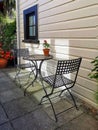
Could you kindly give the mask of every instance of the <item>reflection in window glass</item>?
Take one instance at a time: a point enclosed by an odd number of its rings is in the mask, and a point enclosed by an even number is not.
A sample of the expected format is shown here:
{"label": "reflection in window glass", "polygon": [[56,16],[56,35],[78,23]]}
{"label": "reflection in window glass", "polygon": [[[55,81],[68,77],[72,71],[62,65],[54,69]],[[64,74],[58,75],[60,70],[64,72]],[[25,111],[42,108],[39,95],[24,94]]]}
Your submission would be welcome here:
{"label": "reflection in window glass", "polygon": [[33,16],[29,16],[29,26],[35,25],[35,15],[31,15]]}
{"label": "reflection in window glass", "polygon": [[29,27],[29,36],[35,36],[35,27]]}

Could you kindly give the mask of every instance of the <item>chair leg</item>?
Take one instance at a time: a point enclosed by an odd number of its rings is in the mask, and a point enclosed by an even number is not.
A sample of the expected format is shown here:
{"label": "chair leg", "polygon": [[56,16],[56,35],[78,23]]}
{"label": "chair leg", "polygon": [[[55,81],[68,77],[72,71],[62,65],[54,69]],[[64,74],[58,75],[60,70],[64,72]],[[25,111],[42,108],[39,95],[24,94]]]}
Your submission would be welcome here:
{"label": "chair leg", "polygon": [[42,97],[40,102],[39,105],[43,104],[42,103],[42,101],[44,98],[48,98],[49,101],[51,105],[55,119],[56,123],[58,121],[54,107],[51,100],[50,99],[48,95],[46,95]]}
{"label": "chair leg", "polygon": [[74,97],[68,88],[67,88],[65,85],[66,89],[63,89],[59,95],[60,97],[62,93],[66,90],[68,91],[73,101],[74,105],[78,111],[78,108],[75,100]]}
{"label": "chair leg", "polygon": [[16,81],[16,79],[17,79],[20,85],[20,89],[21,87],[20,80],[18,76],[19,75],[21,70],[19,69],[16,73],[14,80]]}
{"label": "chair leg", "polygon": [[[30,86],[32,84],[28,85],[28,82],[29,84],[31,74],[33,73],[33,74],[35,78],[34,70],[32,70],[29,74],[28,78],[26,82],[23,86],[26,86],[26,85]],[[27,89],[29,87],[25,88]],[[33,87],[33,84],[32,85]]]}
{"label": "chair leg", "polygon": [[67,89],[63,90],[62,90],[59,95],[59,96],[63,95],[61,94]]}
{"label": "chair leg", "polygon": [[40,102],[39,105],[41,105],[44,98],[48,98],[49,101],[51,105],[55,119],[56,123],[58,121],[54,107],[52,103],[52,102],[49,97],[53,92],[53,89],[52,92],[49,94],[47,94],[47,92],[44,86],[43,81],[41,81],[43,88],[44,91],[46,95],[42,97]]}
{"label": "chair leg", "polygon": [[55,119],[56,123],[58,121],[55,110],[53,105],[52,102],[48,96],[47,97],[50,103],[54,114]]}
{"label": "chair leg", "polygon": [[[41,103],[44,102],[43,99],[49,97],[51,94],[52,96],[52,93],[48,93],[50,94],[47,94],[41,98],[39,105],[43,104]],[[46,100],[45,99],[45,101],[46,101]]]}
{"label": "chair leg", "polygon": [[67,90],[69,93],[71,97],[76,108],[78,111],[78,108],[75,100],[72,94],[69,90],[68,88]]}
{"label": "chair leg", "polygon": [[26,96],[26,92],[29,87],[30,87],[31,83],[25,88],[24,92],[24,96]]}
{"label": "chair leg", "polygon": [[20,72],[20,68],[16,73],[14,80],[15,79],[16,80]]}
{"label": "chair leg", "polygon": [[24,93],[24,97],[26,94],[26,92],[28,88],[32,85],[33,87],[33,83],[36,81],[37,77],[37,72],[32,82],[25,88]]}

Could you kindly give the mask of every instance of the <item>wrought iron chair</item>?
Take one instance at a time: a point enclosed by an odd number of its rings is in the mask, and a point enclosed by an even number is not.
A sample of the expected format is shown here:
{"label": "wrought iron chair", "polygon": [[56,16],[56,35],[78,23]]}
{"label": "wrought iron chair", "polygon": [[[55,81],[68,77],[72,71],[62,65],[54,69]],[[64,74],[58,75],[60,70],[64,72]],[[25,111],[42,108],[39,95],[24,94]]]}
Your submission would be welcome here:
{"label": "wrought iron chair", "polygon": [[21,63],[21,58],[27,57],[29,55],[29,51],[28,48],[23,48],[19,49],[16,49],[14,50],[14,54],[17,59],[17,64],[15,59],[14,64],[14,65],[16,69],[15,82],[17,79],[18,84],[19,82],[20,88],[22,86],[21,81],[20,75],[23,75],[21,77],[25,75],[26,73],[27,72],[21,70],[28,69],[30,68],[30,71],[27,71],[28,75],[27,81],[25,85],[24,83],[24,86],[28,83],[30,76],[33,72],[34,75],[34,72],[35,68],[33,63],[29,62],[25,63]]}
{"label": "wrought iron chair", "polygon": [[[65,94],[62,92],[67,91],[68,91],[68,92],[71,97],[74,104],[73,108],[75,106],[77,110],[78,108],[76,104],[76,102],[73,95],[72,96],[71,88],[73,88],[76,82],[77,77],[80,65],[82,59],[80,56],[80,58],[68,60],[59,60],[57,64],[56,73],[53,75],[48,76],[46,77],[42,77],[42,81],[43,89],[45,93],[45,96],[42,97],[40,103],[41,104],[46,101],[44,98],[48,98],[46,99],[49,100],[50,103],[53,111],[56,122],[57,122],[57,116],[63,112],[66,111],[67,110],[62,111],[62,112],[56,113],[54,106],[52,101],[53,97],[51,98],[50,96],[53,94],[55,94],[54,90],[59,88],[59,91],[56,91],[60,93],[59,94],[55,96],[58,97],[56,96],[62,97],[62,93]],[[47,90],[47,86],[46,88],[44,83],[46,83],[44,82],[48,83],[51,88],[50,94]],[[68,74],[70,74],[69,78],[68,75]],[[63,86],[63,89],[60,88]]]}

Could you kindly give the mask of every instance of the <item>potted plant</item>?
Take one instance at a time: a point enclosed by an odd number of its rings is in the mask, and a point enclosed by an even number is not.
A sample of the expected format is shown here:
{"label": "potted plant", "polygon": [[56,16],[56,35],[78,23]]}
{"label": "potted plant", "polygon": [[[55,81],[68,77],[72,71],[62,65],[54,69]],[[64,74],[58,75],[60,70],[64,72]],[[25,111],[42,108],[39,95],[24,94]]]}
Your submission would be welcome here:
{"label": "potted plant", "polygon": [[50,44],[46,41],[48,40],[44,40],[43,47],[44,47],[43,51],[45,56],[49,56],[49,54],[50,48],[49,50]]}
{"label": "potted plant", "polygon": [[4,51],[2,47],[2,43],[0,43],[0,68],[5,68],[7,66],[8,60],[12,60],[14,58],[11,51]]}
{"label": "potted plant", "polygon": [[[95,66],[94,67],[91,71],[91,73],[89,73],[89,77],[96,80],[96,81],[98,85],[98,56],[96,57],[95,58],[91,63]],[[95,97],[98,104],[98,88],[95,94]]]}

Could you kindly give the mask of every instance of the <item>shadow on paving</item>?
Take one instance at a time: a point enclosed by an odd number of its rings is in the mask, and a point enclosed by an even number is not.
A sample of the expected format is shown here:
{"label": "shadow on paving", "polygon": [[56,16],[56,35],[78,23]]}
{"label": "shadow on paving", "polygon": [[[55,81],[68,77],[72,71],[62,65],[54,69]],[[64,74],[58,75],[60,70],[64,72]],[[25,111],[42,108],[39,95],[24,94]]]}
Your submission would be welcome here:
{"label": "shadow on paving", "polygon": [[[71,109],[63,113],[58,117],[58,121],[57,123],[55,122],[53,113],[50,105],[48,101],[44,103],[42,104],[44,105],[38,105],[42,96],[44,95],[44,92],[39,81],[35,82],[34,86],[30,86],[27,91],[27,95],[25,97],[24,95],[24,91],[23,91],[26,86],[19,88],[19,85],[14,82],[15,70],[13,69],[2,69],[4,70],[0,70],[0,130],[98,130],[98,121],[92,118],[92,116],[85,114],[81,109],[81,107],[78,111],[74,108]],[[53,100],[54,106],[57,112],[61,112],[59,111],[68,108],[72,105],[68,100],[56,98],[56,99]],[[27,78],[23,78],[22,81],[22,83],[23,85]],[[31,81],[32,79],[34,77],[31,77]],[[78,106],[80,107],[80,104],[78,103],[79,104]]]}

